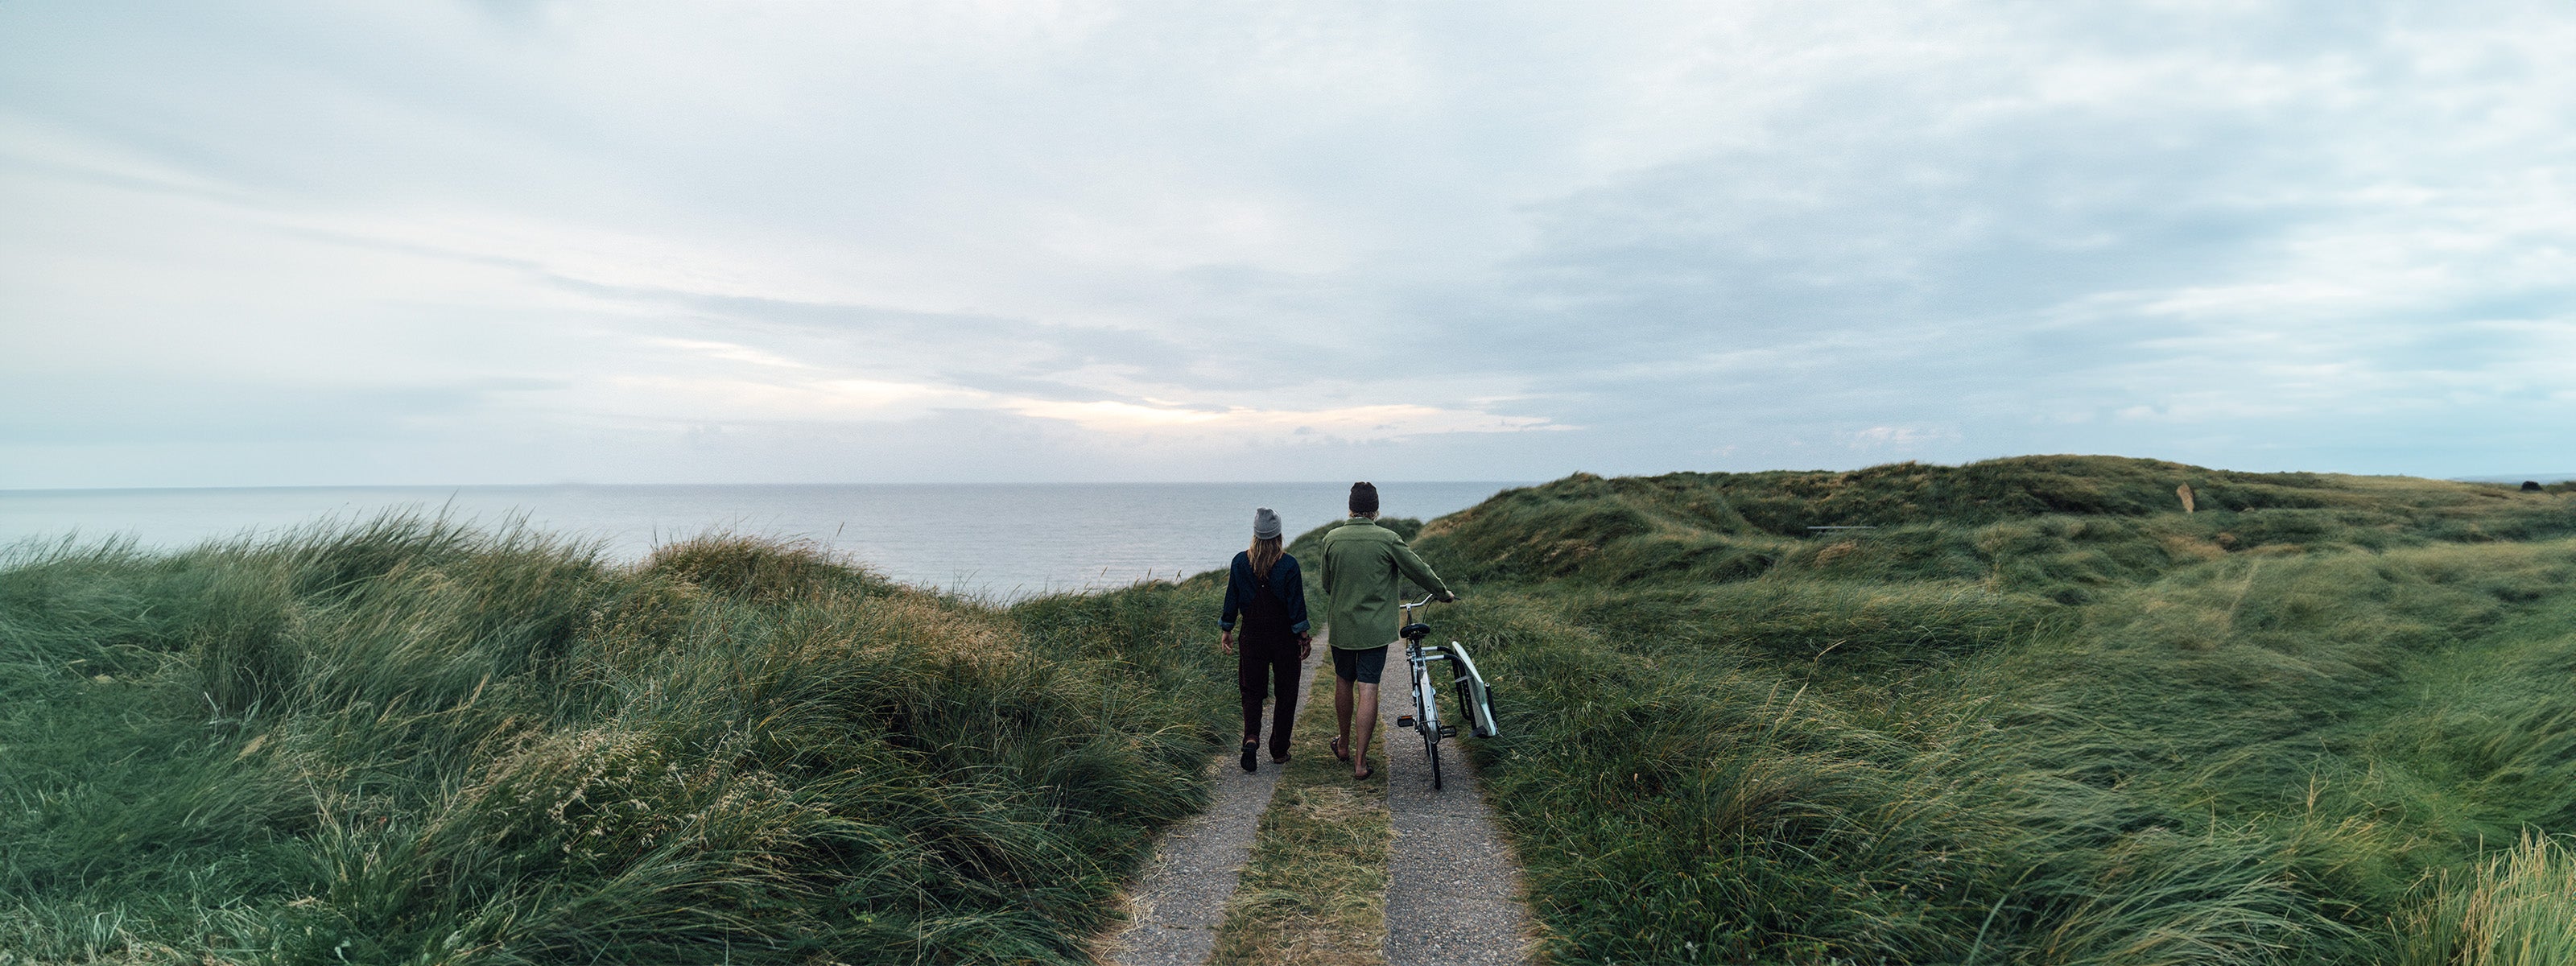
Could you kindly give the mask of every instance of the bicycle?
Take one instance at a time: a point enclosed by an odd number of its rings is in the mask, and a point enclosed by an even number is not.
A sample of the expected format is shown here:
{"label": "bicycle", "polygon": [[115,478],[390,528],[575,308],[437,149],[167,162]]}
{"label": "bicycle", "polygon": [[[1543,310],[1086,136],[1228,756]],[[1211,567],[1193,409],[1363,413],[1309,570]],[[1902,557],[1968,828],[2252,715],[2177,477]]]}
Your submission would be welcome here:
{"label": "bicycle", "polygon": [[1420,601],[1402,604],[1405,622],[1398,634],[1406,643],[1406,657],[1410,672],[1415,713],[1399,717],[1397,727],[1412,727],[1423,736],[1434,791],[1443,788],[1439,742],[1458,733],[1456,724],[1441,724],[1437,700],[1438,687],[1433,680],[1430,664],[1447,660],[1460,713],[1468,718],[1473,737],[1490,740],[1499,733],[1493,716],[1491,691],[1466,649],[1454,639],[1445,645],[1425,647],[1422,642],[1432,633],[1428,625],[1413,620],[1413,610],[1426,606],[1436,595],[1427,595]]}

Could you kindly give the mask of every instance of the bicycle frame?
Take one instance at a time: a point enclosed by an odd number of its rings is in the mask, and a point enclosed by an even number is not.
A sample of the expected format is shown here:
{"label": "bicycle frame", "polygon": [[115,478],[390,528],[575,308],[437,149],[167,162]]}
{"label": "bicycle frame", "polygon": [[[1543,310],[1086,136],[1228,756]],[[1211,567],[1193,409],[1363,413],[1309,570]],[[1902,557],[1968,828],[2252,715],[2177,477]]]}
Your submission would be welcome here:
{"label": "bicycle frame", "polygon": [[1434,789],[1443,787],[1438,748],[1439,740],[1457,735],[1457,725],[1441,723],[1437,697],[1442,685],[1433,676],[1432,664],[1445,661],[1449,664],[1447,685],[1458,693],[1460,715],[1468,720],[1470,734],[1482,740],[1499,734],[1492,712],[1490,689],[1465,647],[1454,639],[1443,645],[1423,645],[1431,628],[1412,620],[1412,612],[1432,600],[1428,595],[1423,600],[1401,605],[1406,619],[1401,635],[1406,642],[1406,654],[1415,712],[1410,723],[1423,736]]}

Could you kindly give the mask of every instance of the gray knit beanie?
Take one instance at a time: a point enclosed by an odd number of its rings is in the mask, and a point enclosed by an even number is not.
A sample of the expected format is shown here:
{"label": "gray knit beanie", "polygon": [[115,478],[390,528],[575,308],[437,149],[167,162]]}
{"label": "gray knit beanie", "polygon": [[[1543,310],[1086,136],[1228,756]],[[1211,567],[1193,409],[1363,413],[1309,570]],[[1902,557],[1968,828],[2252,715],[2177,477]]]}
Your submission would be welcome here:
{"label": "gray knit beanie", "polygon": [[1256,508],[1253,534],[1256,539],[1271,539],[1278,538],[1282,532],[1281,520],[1271,508]]}

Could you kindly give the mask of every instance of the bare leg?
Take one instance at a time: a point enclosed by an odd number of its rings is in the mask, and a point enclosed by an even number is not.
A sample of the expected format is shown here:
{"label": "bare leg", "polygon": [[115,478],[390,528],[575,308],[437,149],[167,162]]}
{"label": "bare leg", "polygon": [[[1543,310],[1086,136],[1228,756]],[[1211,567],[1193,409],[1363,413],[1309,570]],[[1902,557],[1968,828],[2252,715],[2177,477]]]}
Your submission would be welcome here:
{"label": "bare leg", "polygon": [[1335,676],[1334,704],[1337,718],[1339,745],[1345,749],[1349,749],[1353,720],[1354,705],[1353,698],[1353,680]]}
{"label": "bare leg", "polygon": [[1353,745],[1346,743],[1352,750],[1353,775],[1357,776],[1368,770],[1367,759],[1368,747],[1373,742],[1377,722],[1379,685],[1372,683],[1352,683],[1353,700],[1356,704],[1357,729],[1357,743]]}

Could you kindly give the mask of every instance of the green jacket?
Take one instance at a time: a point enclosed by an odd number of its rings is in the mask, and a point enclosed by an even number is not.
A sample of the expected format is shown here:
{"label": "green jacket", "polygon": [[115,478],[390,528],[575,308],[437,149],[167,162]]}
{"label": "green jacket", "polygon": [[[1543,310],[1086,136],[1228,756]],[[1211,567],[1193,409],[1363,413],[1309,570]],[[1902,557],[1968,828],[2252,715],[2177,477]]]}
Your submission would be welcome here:
{"label": "green jacket", "polygon": [[1399,600],[1404,596],[1399,575],[1444,598],[1450,591],[1398,534],[1366,518],[1353,518],[1327,532],[1322,539],[1322,586],[1329,599],[1327,614],[1332,648],[1368,651],[1395,642],[1400,618]]}

